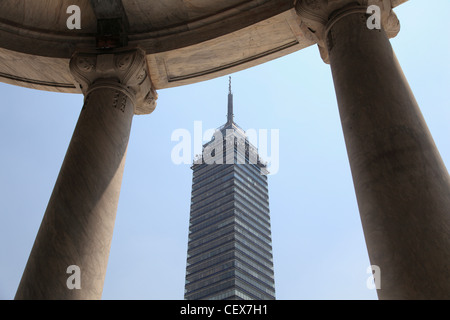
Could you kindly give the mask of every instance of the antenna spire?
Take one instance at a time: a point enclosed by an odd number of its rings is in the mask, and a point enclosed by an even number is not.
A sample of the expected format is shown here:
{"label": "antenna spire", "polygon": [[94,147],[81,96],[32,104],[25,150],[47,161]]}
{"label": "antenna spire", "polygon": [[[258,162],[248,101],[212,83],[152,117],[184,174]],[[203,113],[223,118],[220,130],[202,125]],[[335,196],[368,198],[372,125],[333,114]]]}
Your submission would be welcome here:
{"label": "antenna spire", "polygon": [[231,89],[231,75],[229,78],[229,86],[228,103],[228,110],[227,119],[227,123],[233,123],[233,117],[234,119],[233,110],[233,95]]}

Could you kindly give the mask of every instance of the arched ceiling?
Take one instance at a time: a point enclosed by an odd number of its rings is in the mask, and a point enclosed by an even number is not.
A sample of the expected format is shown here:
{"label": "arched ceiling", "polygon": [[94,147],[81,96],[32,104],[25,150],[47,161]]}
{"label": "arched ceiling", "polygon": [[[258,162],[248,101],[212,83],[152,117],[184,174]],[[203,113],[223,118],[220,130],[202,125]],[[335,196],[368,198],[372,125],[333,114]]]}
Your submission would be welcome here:
{"label": "arched ceiling", "polygon": [[[282,56],[314,44],[314,42],[304,37],[299,28],[300,21],[294,10],[294,0],[100,0],[1,0],[0,5],[0,81],[37,89],[64,92],[79,92],[69,71],[69,59],[76,50],[93,51],[122,45],[142,47],[146,52],[150,75],[156,89],[172,87],[210,79],[247,68]],[[73,4],[80,8],[80,29],[68,29],[67,22],[73,13],[67,9]]]}

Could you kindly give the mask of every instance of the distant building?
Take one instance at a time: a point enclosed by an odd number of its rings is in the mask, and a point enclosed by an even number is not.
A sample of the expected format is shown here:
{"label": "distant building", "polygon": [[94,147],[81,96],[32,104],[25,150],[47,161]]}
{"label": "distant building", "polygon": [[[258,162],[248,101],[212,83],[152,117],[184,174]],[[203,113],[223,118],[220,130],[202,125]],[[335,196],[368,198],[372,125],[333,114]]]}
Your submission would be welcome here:
{"label": "distant building", "polygon": [[203,145],[203,154],[194,160],[193,168],[193,180],[191,202],[185,292],[185,299],[190,300],[206,299],[211,300],[239,299],[254,300],[270,300],[275,298],[274,276],[267,176],[266,165],[260,161],[257,150],[247,139],[245,133],[233,120],[233,98],[230,81],[228,100],[228,114],[226,124],[218,128],[211,141]]}

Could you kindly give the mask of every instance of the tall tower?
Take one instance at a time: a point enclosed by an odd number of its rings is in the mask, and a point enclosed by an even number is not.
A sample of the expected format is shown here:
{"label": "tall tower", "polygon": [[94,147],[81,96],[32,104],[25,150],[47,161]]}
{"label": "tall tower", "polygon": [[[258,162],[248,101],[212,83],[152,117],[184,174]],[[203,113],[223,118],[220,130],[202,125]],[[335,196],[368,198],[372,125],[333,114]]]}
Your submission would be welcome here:
{"label": "tall tower", "polygon": [[185,300],[223,300],[227,299],[264,300],[275,299],[274,277],[267,176],[266,165],[260,160],[256,149],[248,140],[243,130],[233,120],[233,97],[230,78],[227,121],[223,126],[217,129],[211,141],[203,145],[202,155],[194,160],[193,168],[193,180],[191,200],[190,219],[185,292]]}

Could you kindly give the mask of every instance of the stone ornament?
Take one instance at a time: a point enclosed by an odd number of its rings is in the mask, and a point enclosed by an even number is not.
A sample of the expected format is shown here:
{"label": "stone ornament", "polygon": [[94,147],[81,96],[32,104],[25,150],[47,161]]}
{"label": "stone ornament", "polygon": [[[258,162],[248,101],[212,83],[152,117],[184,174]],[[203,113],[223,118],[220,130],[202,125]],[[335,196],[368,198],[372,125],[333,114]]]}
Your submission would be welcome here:
{"label": "stone ornament", "polygon": [[76,52],[72,57],[70,63],[70,71],[87,100],[90,92],[99,88],[109,88],[122,93],[132,101],[135,107],[134,114],[150,114],[155,109],[156,105],[157,94],[149,76],[145,52],[138,48],[130,50],[122,51],[117,51],[114,53],[102,53]]}
{"label": "stone ornament", "polygon": [[[400,24],[398,19],[392,9],[396,4],[396,0],[303,0],[296,0],[295,5],[295,9],[301,20],[300,28],[306,38],[310,40],[315,41],[318,45],[321,57],[325,63],[329,63],[328,51],[331,49],[327,40],[329,31],[333,25],[341,18],[349,14],[353,14],[358,13],[363,15],[367,15],[367,8],[372,5],[379,6],[381,13],[381,25],[389,38],[395,37],[398,33],[400,29]],[[366,24],[366,17],[361,22]]]}

